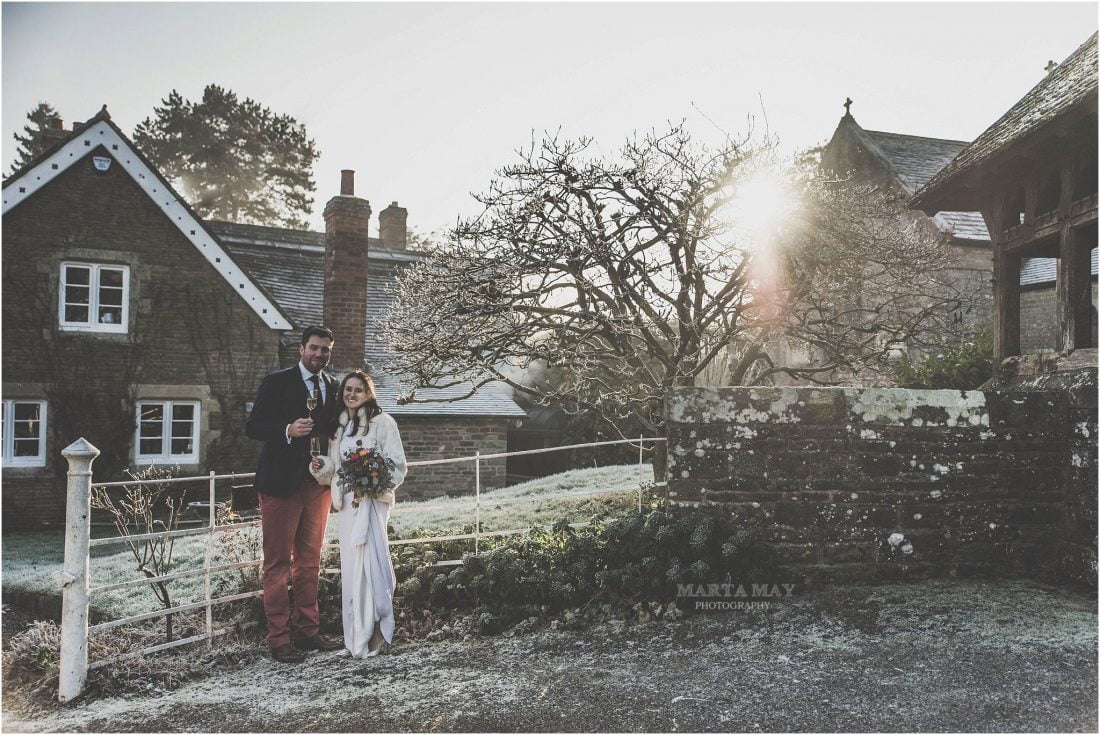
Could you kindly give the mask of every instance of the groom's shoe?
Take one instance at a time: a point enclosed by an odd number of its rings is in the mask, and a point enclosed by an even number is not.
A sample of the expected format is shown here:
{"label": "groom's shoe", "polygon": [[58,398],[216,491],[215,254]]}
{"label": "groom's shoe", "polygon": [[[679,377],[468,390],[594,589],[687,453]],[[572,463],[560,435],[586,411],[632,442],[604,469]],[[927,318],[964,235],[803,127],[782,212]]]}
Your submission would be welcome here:
{"label": "groom's shoe", "polygon": [[301,651],[334,651],[345,647],[341,638],[318,634],[312,637],[301,639],[295,642],[295,646]]}
{"label": "groom's shoe", "polygon": [[278,662],[291,664],[304,662],[305,658],[304,654],[293,646],[289,644],[285,644],[271,649],[272,659]]}

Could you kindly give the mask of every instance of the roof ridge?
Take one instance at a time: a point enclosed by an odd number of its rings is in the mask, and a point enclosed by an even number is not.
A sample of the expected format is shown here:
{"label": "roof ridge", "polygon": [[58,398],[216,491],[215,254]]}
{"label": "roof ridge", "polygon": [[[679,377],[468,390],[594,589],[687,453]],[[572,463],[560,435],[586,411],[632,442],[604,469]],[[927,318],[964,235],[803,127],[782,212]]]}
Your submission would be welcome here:
{"label": "roof ridge", "polygon": [[924,140],[956,144],[966,146],[970,144],[970,141],[922,136],[903,133],[897,133],[886,131],[880,131],[864,129],[860,128],[865,132],[869,134],[894,136],[903,138]]}
{"label": "roof ridge", "polygon": [[301,229],[259,224],[234,222],[226,220],[215,219],[211,218],[204,221],[214,226],[227,225],[233,227],[258,228],[303,234],[319,235],[323,237],[325,233],[322,231],[317,231],[309,229]]}

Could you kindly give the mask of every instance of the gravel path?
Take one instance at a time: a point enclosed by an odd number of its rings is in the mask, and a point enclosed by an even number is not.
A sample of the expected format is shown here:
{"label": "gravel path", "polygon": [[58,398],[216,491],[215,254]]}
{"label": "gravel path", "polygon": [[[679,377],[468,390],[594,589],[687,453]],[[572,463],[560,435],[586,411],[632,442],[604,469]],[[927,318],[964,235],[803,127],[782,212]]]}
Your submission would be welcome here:
{"label": "gravel path", "polygon": [[360,661],[333,654],[313,654],[303,666],[285,666],[266,660],[187,685],[163,696],[102,699],[58,710],[39,720],[21,721],[5,711],[5,731],[246,732],[505,731],[1097,731],[1097,608],[1094,600],[1024,582],[933,582],[905,585],[835,587],[779,603],[767,611],[707,613],[673,623],[624,624],[612,621],[579,631],[537,630],[528,634],[402,646],[376,659]]}

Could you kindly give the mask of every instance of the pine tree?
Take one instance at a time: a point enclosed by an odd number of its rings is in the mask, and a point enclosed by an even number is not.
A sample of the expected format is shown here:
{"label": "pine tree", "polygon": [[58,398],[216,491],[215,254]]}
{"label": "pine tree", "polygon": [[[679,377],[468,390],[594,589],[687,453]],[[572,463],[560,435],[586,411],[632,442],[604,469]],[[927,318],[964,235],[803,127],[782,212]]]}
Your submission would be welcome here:
{"label": "pine tree", "polygon": [[27,113],[26,118],[31,124],[23,127],[24,135],[15,132],[13,136],[19,144],[16,154],[16,159],[13,163],[9,173],[13,174],[22,168],[50,145],[50,140],[46,132],[50,127],[52,121],[60,119],[60,115],[52,106],[45,102],[40,102],[34,109]]}
{"label": "pine tree", "polygon": [[186,101],[175,89],[134,131],[134,142],[175,186],[200,216],[237,222],[305,228],[304,218],[311,213],[315,186],[311,170],[320,153],[302,125],[289,115],[279,115],[250,98],[241,99],[230,90],[212,84],[205,87],[201,102]]}

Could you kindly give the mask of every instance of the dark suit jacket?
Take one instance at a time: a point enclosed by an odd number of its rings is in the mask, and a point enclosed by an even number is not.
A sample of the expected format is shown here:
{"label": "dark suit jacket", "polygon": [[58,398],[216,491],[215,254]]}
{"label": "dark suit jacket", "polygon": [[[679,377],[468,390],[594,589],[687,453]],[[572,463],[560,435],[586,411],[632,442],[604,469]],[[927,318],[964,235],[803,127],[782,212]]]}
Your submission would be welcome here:
{"label": "dark suit jacket", "polygon": [[[258,492],[277,497],[288,497],[306,479],[310,458],[310,437],[292,437],[288,445],[286,438],[286,427],[296,419],[307,417],[306,401],[308,393],[297,363],[292,367],[269,374],[261,381],[251,413],[245,424],[246,436],[264,442],[256,472],[255,487]],[[326,440],[325,433],[338,406],[337,383],[332,377],[322,372],[326,397],[325,403],[314,411],[315,425],[313,435]]]}

